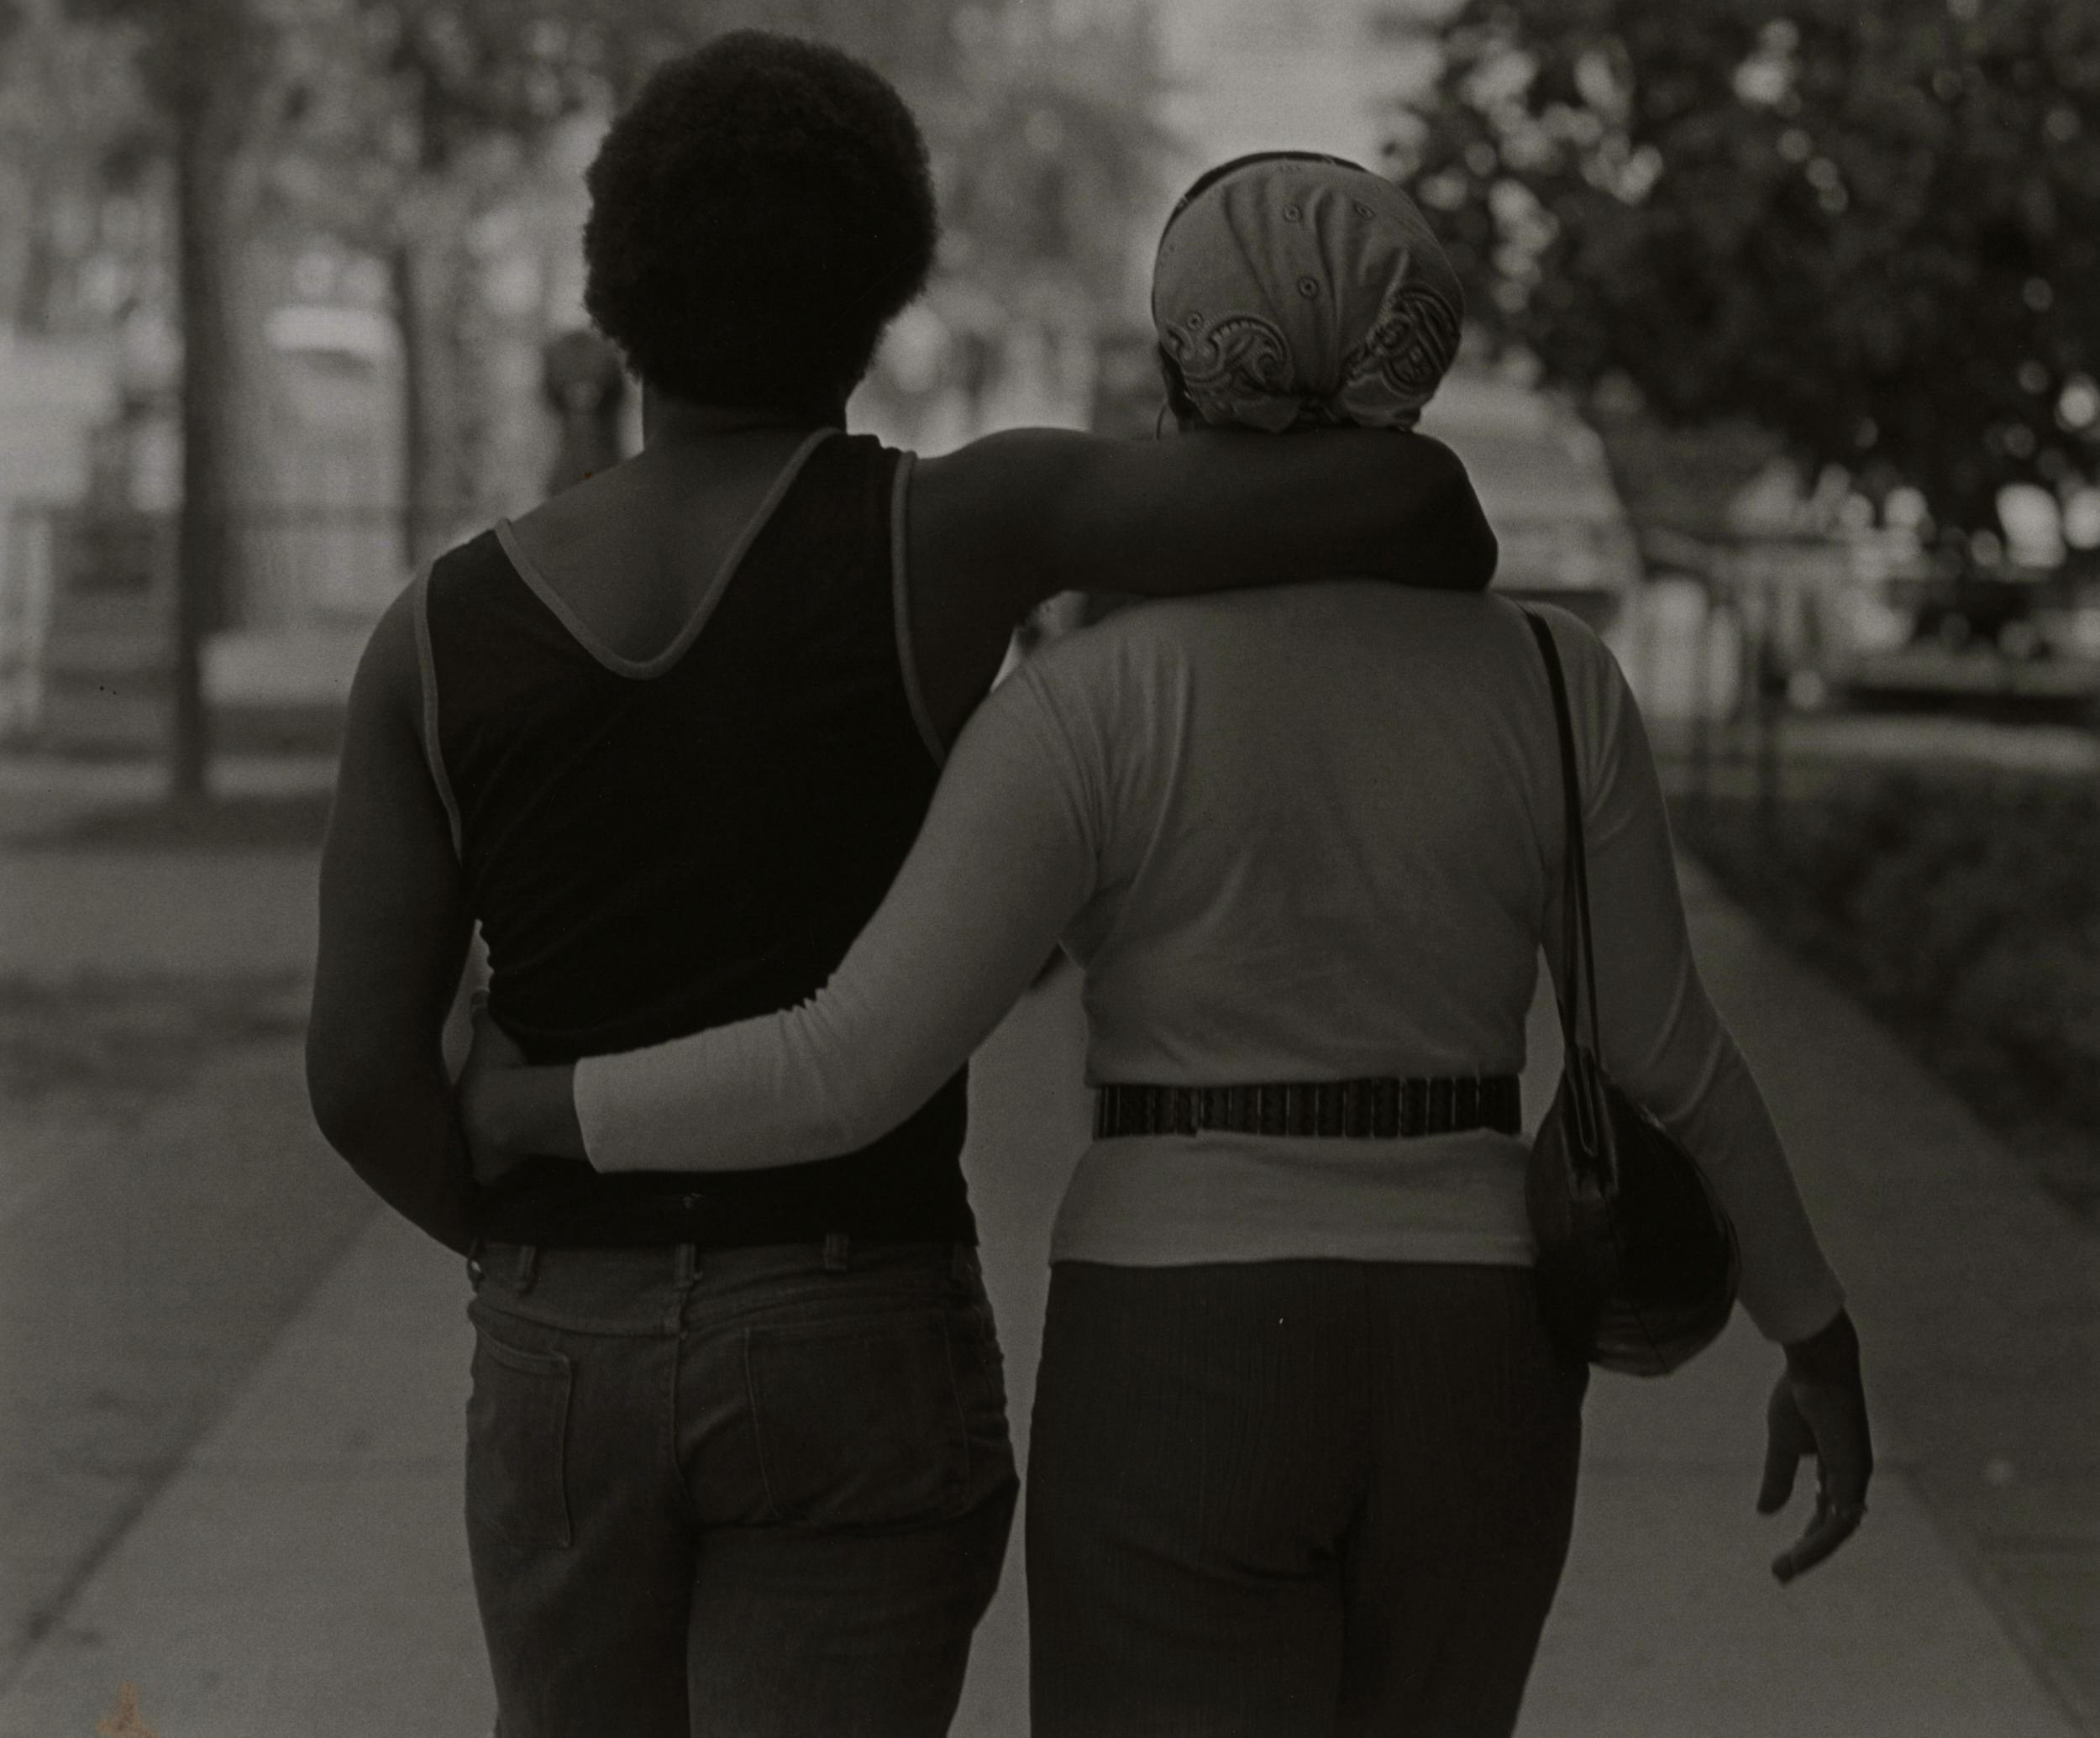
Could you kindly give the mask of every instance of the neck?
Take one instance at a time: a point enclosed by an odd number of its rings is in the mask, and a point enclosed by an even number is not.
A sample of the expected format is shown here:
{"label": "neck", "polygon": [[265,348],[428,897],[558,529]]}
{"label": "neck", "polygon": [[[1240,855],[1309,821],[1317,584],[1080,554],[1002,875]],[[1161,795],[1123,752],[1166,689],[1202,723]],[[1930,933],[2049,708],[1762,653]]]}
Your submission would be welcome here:
{"label": "neck", "polygon": [[643,439],[645,446],[670,445],[692,440],[763,429],[807,429],[845,426],[843,402],[801,410],[702,403],[644,389],[643,402]]}

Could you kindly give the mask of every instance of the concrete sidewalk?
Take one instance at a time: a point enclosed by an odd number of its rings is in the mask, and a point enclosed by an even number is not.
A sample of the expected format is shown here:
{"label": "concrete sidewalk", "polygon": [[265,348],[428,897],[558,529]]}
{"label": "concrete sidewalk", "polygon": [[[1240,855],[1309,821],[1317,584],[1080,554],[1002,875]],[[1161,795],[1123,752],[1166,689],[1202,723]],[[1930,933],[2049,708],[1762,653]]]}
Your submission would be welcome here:
{"label": "concrete sidewalk", "polygon": [[[1775,952],[1697,875],[1688,879],[1696,940],[1709,985],[1761,1074],[1862,1327],[1882,1462],[1867,1528],[1840,1559],[1785,1591],[1764,1567],[1800,1520],[1762,1521],[1751,1509],[1773,1354],[1740,1324],[1697,1366],[1663,1384],[1600,1378],[1593,1390],[1576,1545],[1528,1702],[1525,1733],[1570,1738],[2064,1738],[2093,1731],[2094,1663],[2100,1661],[2100,1269],[2094,1237],[2047,1202],[1985,1132],[1854,1009]],[[459,1515],[461,1414],[470,1339],[455,1263],[380,1217],[289,1326],[235,1405],[87,1581],[0,1703],[0,1738],[89,1734],[129,1683],[160,1738],[416,1738],[486,1731],[491,1711],[469,1588]],[[1049,1208],[1082,1136],[1076,979],[1066,973],[1022,1004],[988,1046],[975,1072],[972,1171],[1020,1422],[1033,1383]],[[1000,1600],[981,1633],[958,1731],[981,1738],[1024,1732],[1026,1670],[1018,1539]],[[1558,1050],[1542,1007],[1527,1103],[1545,1104]]]}
{"label": "concrete sidewalk", "polygon": [[[308,974],[316,942],[318,850],[310,845],[269,844],[150,848],[71,837],[82,825],[149,812],[165,790],[165,771],[152,763],[0,753],[0,979],[45,984],[160,977],[180,980]],[[215,796],[253,804],[321,800],[333,788],[333,759],[222,756],[212,770]]]}

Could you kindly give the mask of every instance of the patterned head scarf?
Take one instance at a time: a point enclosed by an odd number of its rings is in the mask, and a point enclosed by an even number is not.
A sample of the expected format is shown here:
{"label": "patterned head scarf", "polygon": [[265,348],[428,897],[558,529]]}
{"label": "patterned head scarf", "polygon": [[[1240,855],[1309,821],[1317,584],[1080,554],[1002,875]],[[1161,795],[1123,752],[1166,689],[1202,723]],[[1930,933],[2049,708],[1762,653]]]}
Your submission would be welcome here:
{"label": "patterned head scarf", "polygon": [[1199,180],[1168,219],[1155,265],[1151,307],[1162,354],[1201,422],[1269,430],[1342,423],[1405,428],[1414,427],[1457,349],[1464,301],[1457,277],[1416,204],[1390,181],[1344,160],[1297,152],[1237,160]]}

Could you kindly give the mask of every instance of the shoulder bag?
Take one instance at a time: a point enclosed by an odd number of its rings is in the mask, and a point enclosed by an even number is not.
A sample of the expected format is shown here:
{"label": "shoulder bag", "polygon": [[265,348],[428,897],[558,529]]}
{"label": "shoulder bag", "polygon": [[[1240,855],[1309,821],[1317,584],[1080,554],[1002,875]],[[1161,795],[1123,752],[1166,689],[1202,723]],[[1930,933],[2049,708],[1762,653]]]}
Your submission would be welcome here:
{"label": "shoulder bag", "polygon": [[1740,1253],[1735,1229],[1703,1172],[1678,1142],[1610,1079],[1597,1055],[1600,1036],[1578,761],[1564,674],[1550,627],[1537,614],[1525,612],[1546,664],[1557,717],[1566,819],[1562,967],[1557,1006],[1566,1055],[1558,1093],[1534,1141],[1526,1175],[1527,1210],[1537,1247],[1537,1277],[1549,1331],[1564,1354],[1615,1372],[1649,1377],[1669,1373],[1711,1343],[1727,1324],[1740,1285]]}

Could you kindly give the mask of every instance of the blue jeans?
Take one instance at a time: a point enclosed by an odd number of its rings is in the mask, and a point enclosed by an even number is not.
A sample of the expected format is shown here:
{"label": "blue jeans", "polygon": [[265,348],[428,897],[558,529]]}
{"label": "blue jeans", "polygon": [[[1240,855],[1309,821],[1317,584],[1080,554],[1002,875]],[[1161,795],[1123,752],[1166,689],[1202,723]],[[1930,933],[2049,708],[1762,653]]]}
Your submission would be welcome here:
{"label": "blue jeans", "polygon": [[1017,1494],[999,1350],[974,1250],[956,1245],[858,1245],[837,1237],[823,1244],[725,1250],[483,1248],[470,1263],[476,1340],[468,1421],[466,1508],[474,1578],[494,1677],[502,1738],[685,1738],[688,1734],[940,1735],[958,1701],[971,1637],[996,1588]]}

